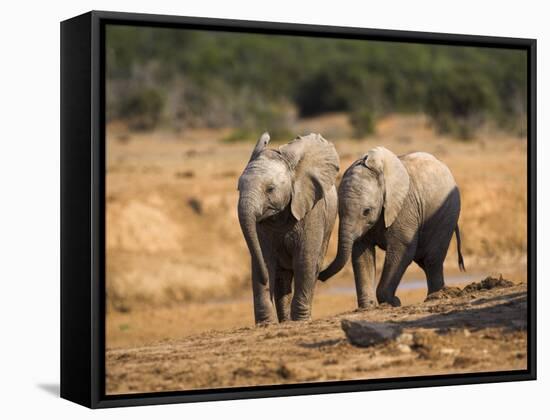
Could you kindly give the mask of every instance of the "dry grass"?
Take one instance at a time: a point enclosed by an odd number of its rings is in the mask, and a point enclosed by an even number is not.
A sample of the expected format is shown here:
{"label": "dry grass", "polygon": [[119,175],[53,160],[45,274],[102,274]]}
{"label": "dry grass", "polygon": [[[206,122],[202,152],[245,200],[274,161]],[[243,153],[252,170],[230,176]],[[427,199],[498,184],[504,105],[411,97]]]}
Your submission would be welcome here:
{"label": "dry grass", "polygon": [[[236,207],[238,195],[236,189],[237,178],[248,160],[252,145],[244,143],[225,144],[218,141],[226,135],[225,131],[202,130],[178,135],[157,132],[148,134],[132,134],[110,126],[107,145],[107,284],[108,308],[123,312],[142,307],[160,307],[182,302],[200,302],[240,295],[249,288],[249,255],[238,225]],[[466,265],[470,272],[501,271],[520,280],[525,279],[527,226],[526,167],[526,141],[494,134],[481,136],[477,141],[460,142],[434,135],[422,116],[391,116],[378,125],[377,135],[360,141],[335,140],[343,169],[364,152],[377,145],[384,145],[394,152],[425,151],[432,153],[446,163],[454,174],[462,194],[462,212],[460,221]],[[328,118],[304,122],[304,127],[323,133],[327,126],[336,132],[345,132],[349,129],[345,116],[332,115]],[[454,239],[445,265],[448,274],[457,273],[455,243]],[[347,267],[333,283],[350,284],[351,268]],[[408,277],[420,278],[421,274],[417,268],[410,267]],[[333,236],[327,259],[335,254],[336,240]]]}

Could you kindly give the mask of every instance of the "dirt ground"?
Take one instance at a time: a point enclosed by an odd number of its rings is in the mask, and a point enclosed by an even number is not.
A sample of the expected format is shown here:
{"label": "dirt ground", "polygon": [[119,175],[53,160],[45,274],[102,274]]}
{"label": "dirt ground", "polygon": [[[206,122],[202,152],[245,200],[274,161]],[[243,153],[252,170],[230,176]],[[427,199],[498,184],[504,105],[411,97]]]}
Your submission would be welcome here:
{"label": "dirt ground", "polygon": [[[130,393],[273,384],[429,375],[527,369],[527,308],[525,283],[501,286],[489,284],[485,290],[478,284],[462,289],[451,287],[431,300],[398,308],[382,306],[366,311],[349,311],[335,315],[322,317],[309,322],[291,322],[263,327],[245,327],[222,331],[207,331],[178,340],[164,340],[152,344],[107,350],[106,358],[106,388],[108,394]],[[399,326],[403,332],[397,338],[369,347],[358,347],[350,343],[341,327],[342,319],[365,320]]]}
{"label": "dirt ground", "polygon": [[[128,312],[112,311],[107,312],[107,349],[126,348],[134,346],[143,346],[151,343],[168,339],[177,340],[206,331],[213,330],[221,331],[254,325],[252,302],[252,294],[248,292],[239,297],[198,302],[189,302],[157,307],[146,306]],[[317,282],[311,317],[315,320],[353,310],[357,305],[353,282],[351,278],[347,285],[344,281],[327,283]],[[425,300],[427,291],[426,280],[413,280],[409,278],[399,288],[397,294],[404,305],[418,304]],[[483,274],[465,273],[447,279],[447,285],[462,287],[485,276]]]}
{"label": "dirt ground", "polygon": [[[250,279],[250,257],[238,223],[236,208],[238,198],[237,179],[248,161],[253,145],[249,142],[225,142],[230,130],[189,130],[180,133],[168,132],[134,133],[116,124],[109,125],[107,135],[106,214],[106,302],[107,390],[111,393],[308,381],[363,377],[402,376],[467,371],[518,369],[525,365],[525,331],[508,327],[525,319],[525,285],[510,290],[487,291],[486,302],[479,296],[425,304],[426,288],[424,273],[414,264],[409,267],[397,292],[405,307],[398,309],[385,308],[358,314],[351,313],[356,304],[351,263],[327,283],[316,285],[312,314],[313,322],[254,329]],[[445,265],[445,281],[448,286],[463,286],[497,272],[519,284],[527,279],[527,171],[526,140],[491,132],[480,132],[476,140],[459,141],[436,134],[422,115],[391,115],[378,122],[375,135],[359,140],[350,139],[351,128],[346,115],[336,114],[300,121],[295,134],[318,132],[334,143],[340,157],[341,174],[359,155],[380,144],[399,154],[415,151],[430,152],[449,166],[461,191],[462,210],[459,222],[467,273],[458,272],[455,238],[451,242]],[[421,346],[411,345],[411,352],[398,352],[392,343],[371,349],[358,349],[347,343],[339,326],[342,317],[363,317],[380,321],[401,319],[411,331],[435,330],[416,320],[426,316],[449,321],[450,332],[430,336],[435,350],[426,359]],[[334,257],[337,243],[337,225],[333,232],[325,262]],[[377,251],[378,277],[385,253]],[[498,350],[498,359],[488,357]],[[466,338],[462,328],[470,328]]]}

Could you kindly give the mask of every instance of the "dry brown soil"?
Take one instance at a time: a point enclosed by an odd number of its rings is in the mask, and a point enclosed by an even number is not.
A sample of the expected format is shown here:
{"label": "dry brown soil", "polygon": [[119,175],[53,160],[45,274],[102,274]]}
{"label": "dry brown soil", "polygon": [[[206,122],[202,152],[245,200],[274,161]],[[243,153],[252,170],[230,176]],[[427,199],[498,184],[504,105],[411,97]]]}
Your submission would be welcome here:
{"label": "dry brown soil", "polygon": [[[429,375],[527,369],[527,332],[527,288],[524,282],[507,287],[497,287],[485,290],[468,289],[449,289],[435,299],[396,308],[385,306],[362,312],[350,311],[305,322],[292,322],[264,327],[246,327],[219,331],[211,330],[179,339],[158,341],[153,344],[135,345],[108,349],[106,355],[106,388],[108,394],[131,393],[274,384]],[[348,342],[340,325],[343,318],[398,324],[404,331],[397,339],[367,348],[356,347]],[[220,329],[227,328],[219,314],[211,313],[220,320]],[[352,295],[343,295],[348,306]]]}

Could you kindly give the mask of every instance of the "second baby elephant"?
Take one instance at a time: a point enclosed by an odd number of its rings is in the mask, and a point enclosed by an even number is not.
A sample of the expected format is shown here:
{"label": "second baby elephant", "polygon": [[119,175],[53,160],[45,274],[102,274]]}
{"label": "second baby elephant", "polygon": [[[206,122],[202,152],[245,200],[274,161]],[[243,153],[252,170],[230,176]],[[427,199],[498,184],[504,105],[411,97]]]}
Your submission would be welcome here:
{"label": "second baby elephant", "polygon": [[[358,307],[365,308],[384,302],[396,306],[400,306],[400,299],[394,294],[406,269],[414,260],[423,270],[427,276],[428,294],[444,288],[443,265],[453,233],[456,232],[459,264],[460,269],[465,270],[461,253],[458,221],[460,210],[460,195],[454,179],[448,167],[428,153],[411,153],[399,157],[383,147],[377,147],[355,162],[346,170],[338,190],[339,206],[339,227],[337,255],[332,263],[320,273],[319,279],[325,281],[342,269],[351,255],[357,294]],[[387,252],[380,281],[375,292],[375,245]]]}
{"label": "second baby elephant", "polygon": [[240,225],[251,255],[252,267],[252,281],[255,321],[259,323],[276,322],[272,303],[274,299],[278,321],[309,319],[314,289],[337,214],[337,196],[335,181],[339,168],[339,159],[333,145],[316,133],[300,137],[276,149],[267,148],[270,136],[264,132],[254,149],[251,158],[239,179],[238,188],[239,192],[238,213]]}

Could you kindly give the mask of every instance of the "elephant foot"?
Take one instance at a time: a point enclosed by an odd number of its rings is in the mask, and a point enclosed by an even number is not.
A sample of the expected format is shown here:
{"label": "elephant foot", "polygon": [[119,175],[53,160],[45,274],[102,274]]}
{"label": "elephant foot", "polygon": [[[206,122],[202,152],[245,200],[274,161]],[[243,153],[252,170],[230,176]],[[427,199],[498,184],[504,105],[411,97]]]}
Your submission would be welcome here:
{"label": "elephant foot", "polygon": [[269,325],[278,323],[277,318],[272,314],[267,313],[269,314],[260,314],[258,317],[258,313],[255,317],[255,322],[256,326],[267,326]]}
{"label": "elephant foot", "polygon": [[274,310],[272,310],[270,303],[256,307],[256,301],[255,303],[254,313],[255,323],[257,326],[273,324],[277,323],[277,317]]}
{"label": "elephant foot", "polygon": [[401,306],[401,302],[399,298],[395,295],[391,296],[387,296],[381,295],[383,296],[378,295],[380,296],[377,296],[379,305],[380,304],[384,304],[385,303],[390,305],[393,307],[399,307]]}
{"label": "elephant foot", "polygon": [[377,305],[377,302],[373,300],[369,300],[367,301],[358,303],[358,308],[355,310],[358,312],[366,311],[374,309]]}
{"label": "elephant foot", "polygon": [[257,326],[255,327],[268,327],[272,325],[277,324],[277,322],[278,321],[269,319],[269,320],[256,321],[255,325]]}
{"label": "elephant foot", "polygon": [[443,284],[436,287],[432,287],[428,286],[428,290],[427,295],[430,295],[441,291],[447,289],[447,287]]}
{"label": "elephant foot", "polygon": [[292,321],[309,321],[311,320],[311,316],[309,313],[299,314],[294,313],[291,316]]}
{"label": "elephant foot", "polygon": [[277,313],[277,318],[279,323],[281,323],[286,322],[291,320],[290,310],[278,310]]}
{"label": "elephant foot", "polygon": [[299,322],[303,323],[312,321],[311,320],[311,317],[307,317],[309,318],[302,318],[292,319],[292,322]]}
{"label": "elephant foot", "polygon": [[295,304],[294,301],[292,307],[291,305],[290,316],[292,321],[307,321],[311,320],[311,310],[308,304]]}

